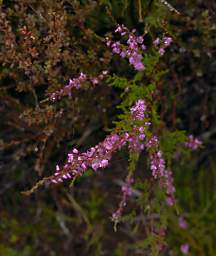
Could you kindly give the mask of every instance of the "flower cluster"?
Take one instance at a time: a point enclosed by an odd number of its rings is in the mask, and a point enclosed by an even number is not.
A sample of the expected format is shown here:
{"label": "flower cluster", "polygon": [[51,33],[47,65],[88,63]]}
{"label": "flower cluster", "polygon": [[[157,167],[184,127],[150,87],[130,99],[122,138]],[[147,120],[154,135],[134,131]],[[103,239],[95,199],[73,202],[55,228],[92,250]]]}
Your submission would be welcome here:
{"label": "flower cluster", "polygon": [[144,114],[146,110],[146,106],[144,100],[138,100],[135,105],[135,106],[131,108],[131,114],[133,119],[136,120],[143,120],[144,118]]}
{"label": "flower cluster", "polygon": [[[188,224],[184,217],[182,216],[181,215],[178,219],[178,224],[180,228],[185,230],[188,229]],[[184,254],[187,255],[189,251],[189,244],[185,243],[186,244],[182,244],[180,247],[180,251]]]}
{"label": "flower cluster", "polygon": [[62,170],[57,166],[54,176],[52,176],[52,182],[55,183],[63,182],[64,179],[74,179],[78,176],[82,176],[87,169],[89,167],[96,171],[100,168],[106,168],[111,158],[113,153],[122,148],[122,146],[126,144],[127,137],[126,135],[120,136],[116,134],[111,134],[106,137],[104,141],[86,151],[86,152],[81,153],[75,148],[70,152],[69,152],[66,164],[63,166]]}
{"label": "flower cluster", "polygon": [[162,156],[162,152],[160,150],[158,151],[157,152],[150,155],[150,167],[152,174],[152,176],[156,179],[164,176],[165,174],[165,162]]}
{"label": "flower cluster", "polygon": [[50,99],[53,101],[59,100],[61,98],[66,95],[71,96],[72,90],[81,88],[82,84],[84,84],[84,82],[89,82],[93,85],[96,85],[107,76],[108,72],[107,70],[103,71],[102,72],[99,76],[95,77],[91,77],[81,72],[79,76],[79,77],[71,79],[70,78],[68,84],[59,90],[56,91],[50,95]]}
{"label": "flower cluster", "polygon": [[162,152],[159,149],[159,142],[157,137],[156,136],[152,136],[154,137],[150,138],[146,145],[147,147],[150,151],[150,170],[151,168],[152,176],[156,179],[162,177],[165,175],[165,162],[162,156]]}
{"label": "flower cluster", "polygon": [[197,138],[196,139],[193,135],[189,135],[188,138],[188,139],[185,144],[186,146],[187,147],[192,150],[197,150],[202,145],[202,141]]}
{"label": "flower cluster", "polygon": [[[96,146],[92,147],[85,152],[80,152],[74,147],[71,152],[69,152],[66,163],[61,170],[57,164],[55,172],[51,179],[51,183],[60,183],[68,179],[74,179],[78,176],[82,176],[85,171],[89,168],[92,168],[95,172],[100,168],[104,168],[108,166],[110,160],[115,152],[121,149],[127,142],[129,150],[140,153],[144,148],[144,140],[146,139],[145,132],[145,127],[149,126],[150,122],[144,122],[145,125],[136,126],[129,132],[121,134],[112,133]],[[150,153],[150,167],[152,175],[155,179],[162,179],[162,186],[165,190],[167,195],[167,202],[170,206],[174,204],[175,200],[174,195],[175,189],[173,185],[172,172],[165,169],[165,161],[159,148],[158,138],[154,136],[146,142],[146,146]],[[135,104],[130,111],[132,120],[142,120],[144,121],[146,108],[145,101],[140,99]],[[124,202],[130,195],[129,185],[125,185],[122,189]],[[123,205],[121,205],[121,210],[117,210],[115,214],[113,218],[117,218],[115,216],[119,216],[123,209]],[[128,180],[125,184],[132,184]]]}
{"label": "flower cluster", "polygon": [[122,36],[127,36],[127,45],[124,45],[119,42],[115,42],[108,38],[106,38],[106,42],[107,46],[111,48],[113,53],[120,55],[122,58],[126,58],[130,61],[129,62],[136,70],[141,71],[145,68],[143,63],[142,62],[142,51],[146,49],[146,47],[143,42],[144,42],[144,40],[143,36],[136,36],[135,34],[136,30],[129,31],[124,25],[118,25],[115,31],[115,32],[120,34]]}
{"label": "flower cluster", "polygon": [[150,167],[152,174],[152,176],[156,179],[161,179],[161,183],[163,188],[165,189],[166,195],[166,201],[169,206],[173,206],[175,203],[175,197],[174,195],[175,191],[174,182],[171,171],[166,169],[165,165],[165,161],[163,157],[162,153],[159,148],[159,142],[157,137],[153,136],[148,142],[147,145],[148,150],[149,148],[150,154]]}
{"label": "flower cluster", "polygon": [[174,205],[176,200],[175,199],[174,192],[175,194],[175,189],[174,182],[172,174],[173,173],[169,170],[165,170],[164,177],[164,181],[163,179],[162,183],[165,189],[166,193],[166,201],[169,206],[173,206]]}
{"label": "flower cluster", "polygon": [[139,152],[143,150],[144,150],[144,138],[145,140],[144,128],[143,126],[137,127],[135,126],[132,133],[130,133],[130,136],[128,138],[129,146],[128,144],[129,149],[133,152]]}
{"label": "flower cluster", "polygon": [[[104,168],[108,166],[109,161],[112,157],[113,152],[120,150],[127,142],[130,150],[139,152],[144,149],[143,141],[145,137],[144,132],[144,127],[143,126],[139,127],[134,127],[130,133],[126,132],[122,135],[120,135],[113,133],[107,136],[104,141],[100,142],[97,146],[91,148],[85,152],[81,153],[75,148],[68,154],[67,162],[66,163],[61,170],[57,164],[56,169],[54,174],[51,179],[51,183],[60,183],[64,180],[70,179],[74,179],[78,176],[82,176],[83,174],[89,167],[96,171],[100,168]],[[144,119],[145,104],[144,100],[138,100],[135,105],[135,106],[131,108],[131,118],[140,120],[142,116]]]}
{"label": "flower cluster", "polygon": [[166,48],[170,46],[172,42],[173,41],[171,37],[168,37],[166,36],[161,39],[157,37],[153,42],[154,45],[159,47],[159,50],[158,51],[160,55],[164,55]]}
{"label": "flower cluster", "polygon": [[[104,168],[107,167],[111,158],[113,153],[120,149],[127,143],[130,150],[132,151],[139,152],[144,149],[144,144],[143,142],[145,138],[144,130],[145,130],[144,126],[135,126],[131,132],[126,132],[122,135],[120,135],[113,133],[107,136],[104,141],[93,147],[83,153],[79,152],[75,147],[68,155],[67,161],[61,170],[57,164],[55,172],[51,179],[51,183],[60,183],[68,179],[73,180],[78,176],[82,176],[83,174],[89,167],[96,171],[100,168]],[[127,199],[132,195],[131,185],[134,181],[132,177],[128,176],[125,183],[122,187],[122,200],[120,201],[118,209],[114,212],[112,216],[112,220],[117,224],[122,214],[123,210],[127,203]],[[144,100],[138,100],[135,105],[131,109],[131,118],[134,120],[143,120],[145,116],[144,113],[146,110],[146,106]],[[146,126],[151,125],[147,121],[145,124]]]}

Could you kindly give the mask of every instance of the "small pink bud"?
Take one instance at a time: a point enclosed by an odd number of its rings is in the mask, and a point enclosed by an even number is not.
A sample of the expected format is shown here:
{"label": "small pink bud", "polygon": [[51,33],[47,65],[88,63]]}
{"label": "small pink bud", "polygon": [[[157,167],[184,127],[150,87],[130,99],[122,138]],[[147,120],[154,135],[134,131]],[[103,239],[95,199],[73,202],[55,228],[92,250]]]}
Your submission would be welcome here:
{"label": "small pink bud", "polygon": [[72,152],[75,154],[78,154],[79,151],[75,148],[74,148]]}
{"label": "small pink bud", "polygon": [[180,248],[181,252],[186,255],[188,254],[189,250],[189,245],[187,244],[182,244]]}
{"label": "small pink bud", "polygon": [[179,217],[178,221],[179,227],[181,227],[183,229],[187,229],[188,228],[188,224],[184,218],[183,217]]}

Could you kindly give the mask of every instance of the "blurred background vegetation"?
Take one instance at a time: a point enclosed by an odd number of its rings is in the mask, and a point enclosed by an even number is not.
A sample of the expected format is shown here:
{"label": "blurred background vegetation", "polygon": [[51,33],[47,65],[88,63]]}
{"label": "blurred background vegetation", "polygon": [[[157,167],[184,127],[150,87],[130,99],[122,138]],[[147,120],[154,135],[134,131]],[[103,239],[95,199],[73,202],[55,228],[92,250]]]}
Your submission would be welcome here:
{"label": "blurred background vegetation", "polygon": [[[180,14],[159,0],[70,0],[66,1],[60,0],[18,0],[0,0],[0,172],[0,256],[54,255],[114,255],[118,256],[159,255],[181,255],[179,248],[182,243],[190,244],[190,255],[216,256],[216,190],[216,118],[216,62],[215,58],[216,10],[216,3],[210,0],[184,1],[172,0],[168,1]],[[159,68],[167,71],[157,84],[161,126],[165,132],[183,130],[200,137],[205,145],[201,150],[186,156],[183,161],[178,161],[173,169],[179,207],[178,212],[184,216],[189,226],[187,230],[182,230],[176,223],[176,211],[168,209],[160,216],[160,196],[156,197],[155,208],[149,209],[149,202],[153,200],[150,192],[153,185],[142,178],[142,160],[138,165],[138,176],[136,187],[141,193],[140,197],[131,200],[117,232],[114,232],[110,216],[118,204],[120,196],[120,184],[126,175],[127,163],[127,152],[121,152],[116,155],[108,168],[93,175],[90,171],[86,176],[77,180],[74,186],[65,185],[43,188],[28,198],[20,193],[28,189],[39,179],[52,173],[57,162],[63,163],[69,149],[75,145],[84,150],[104,138],[118,112],[115,107],[119,104],[120,91],[103,85],[94,90],[74,92],[71,99],[66,98],[57,104],[52,104],[47,99],[49,94],[64,85],[69,78],[76,77],[80,71],[95,75],[106,69],[113,73],[128,77],[132,71],[106,48],[104,38],[113,31],[117,23],[128,25],[130,29],[134,28],[150,42],[156,36],[167,33],[173,37],[174,43],[169,51],[159,64]],[[166,234],[164,238],[152,227],[157,226],[158,218],[166,229]],[[163,247],[159,254],[159,245]]]}

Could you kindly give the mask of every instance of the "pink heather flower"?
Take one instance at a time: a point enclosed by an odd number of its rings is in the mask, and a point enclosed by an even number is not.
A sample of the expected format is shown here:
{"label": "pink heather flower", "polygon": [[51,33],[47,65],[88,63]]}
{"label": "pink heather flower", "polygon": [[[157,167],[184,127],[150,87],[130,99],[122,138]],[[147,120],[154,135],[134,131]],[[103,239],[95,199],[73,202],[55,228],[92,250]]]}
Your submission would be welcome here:
{"label": "pink heather flower", "polygon": [[124,25],[120,25],[118,24],[117,28],[115,30],[116,33],[120,33],[122,36],[126,34],[127,32],[128,34],[128,30]]}
{"label": "pink heather flower", "polygon": [[197,138],[196,139],[193,135],[189,135],[188,138],[187,142],[185,143],[186,147],[187,147],[192,150],[197,150],[202,145],[202,141]]}
{"label": "pink heather flower", "polygon": [[188,227],[188,224],[185,219],[181,216],[181,217],[178,218],[178,223],[180,228],[185,229],[189,228]]}
{"label": "pink heather flower", "polygon": [[136,39],[137,43],[141,44],[145,41],[144,40],[142,36],[138,36]]}
{"label": "pink heather flower", "polygon": [[120,54],[121,52],[121,44],[118,42],[116,42],[112,44],[112,49],[113,53]]}
{"label": "pink heather flower", "polygon": [[67,85],[60,89],[50,95],[50,99],[53,101],[59,100],[61,98],[66,95],[71,96],[71,93],[73,89],[80,89],[83,83],[87,82],[87,81],[93,84],[94,85],[98,84],[101,80],[103,80],[108,73],[107,71],[102,71],[102,73],[97,77],[92,77],[88,76],[82,72],[80,73],[79,77],[71,79],[69,79],[69,83]]}
{"label": "pink heather flower", "polygon": [[127,56],[127,52],[123,50],[122,51],[120,54],[121,57],[124,58]]}
{"label": "pink heather flower", "polygon": [[84,82],[87,78],[87,75],[82,72],[81,71],[79,78],[82,82],[82,79]]}
{"label": "pink heather flower", "polygon": [[141,48],[142,50],[146,50],[148,48],[143,44],[142,43]]}
{"label": "pink heather flower", "polygon": [[97,83],[98,85],[99,81],[97,78],[92,78],[94,79],[91,79],[92,84],[96,85]]}
{"label": "pink heather flower", "polygon": [[165,49],[164,48],[160,48],[159,51],[158,51],[161,56],[164,55],[165,51]]}
{"label": "pink heather flower", "polygon": [[136,126],[134,129],[134,132],[130,134],[129,138],[128,136],[129,149],[134,152],[139,152],[143,150],[144,148],[143,139],[144,141],[145,136],[144,131],[144,127],[140,127],[139,130]]}
{"label": "pink heather flower", "polygon": [[132,191],[130,186],[127,184],[128,185],[123,185],[121,188],[123,193],[124,193],[129,196],[133,195],[132,194]]}
{"label": "pink heather flower", "polygon": [[146,107],[145,102],[144,100],[138,100],[135,105],[135,106],[131,108],[131,114],[133,119],[136,120],[143,120],[144,118],[144,112],[146,111]]}
{"label": "pink heather flower", "polygon": [[110,47],[112,43],[112,39],[111,41],[107,36],[106,38],[106,44],[109,48]]}
{"label": "pink heather flower", "polygon": [[170,170],[165,170],[164,175],[165,179],[166,177],[164,184],[164,185],[166,189],[166,193],[169,195],[170,195],[174,194],[175,190],[175,188],[173,184],[173,180],[172,173]]}
{"label": "pink heather flower", "polygon": [[75,147],[72,151],[74,154],[78,154],[79,152]]}
{"label": "pink heather flower", "polygon": [[173,206],[176,202],[174,194],[175,192],[174,180],[173,179],[172,173],[170,170],[166,170],[165,163],[162,153],[159,148],[159,142],[157,136],[152,136],[154,137],[150,138],[146,145],[149,150],[150,154],[150,167],[152,174],[152,176],[156,179],[160,179],[161,181],[161,186],[165,189],[166,195],[166,201],[169,206]]}
{"label": "pink heather flower", "polygon": [[162,182],[164,188],[166,192],[166,201],[169,206],[173,206],[175,203],[176,202],[174,194],[175,192],[174,180],[172,174],[173,173],[169,170],[165,170],[164,172],[164,176]]}
{"label": "pink heather flower", "polygon": [[159,142],[157,136],[153,136],[147,143],[147,145],[146,143],[147,148],[151,149],[152,148],[158,148],[159,146]]}
{"label": "pink heather flower", "polygon": [[96,160],[96,162],[93,162],[91,166],[94,171],[95,171],[99,168],[99,164]]}
{"label": "pink heather flower", "polygon": [[120,33],[123,37],[123,35],[127,35],[128,39],[127,42],[127,46],[125,45],[120,44],[120,42],[114,42],[108,38],[106,38],[106,45],[111,48],[113,53],[120,55],[123,58],[128,58],[129,62],[136,70],[141,71],[145,69],[144,65],[142,61],[143,56],[142,56],[141,52],[146,49],[146,45],[142,44],[144,40],[142,36],[138,36],[138,37],[133,33],[137,32],[133,29],[131,33],[124,25],[118,25],[115,31],[116,33]]}
{"label": "pink heather flower", "polygon": [[154,45],[159,47],[159,50],[158,51],[161,56],[164,55],[165,51],[165,49],[171,45],[172,41],[173,41],[171,37],[169,37],[165,36],[164,38],[163,36],[163,39],[156,38],[153,42]]}
{"label": "pink heather flower", "polygon": [[164,44],[166,47],[170,46],[170,45],[172,42],[173,41],[171,37],[164,37],[163,40]]}
{"label": "pink heather flower", "polygon": [[186,255],[188,254],[189,250],[189,245],[187,244],[182,244],[180,248],[181,252]]}
{"label": "pink heather flower", "polygon": [[165,174],[165,162],[162,156],[162,152],[160,151],[157,152],[150,155],[151,162],[150,163],[150,168],[152,172],[152,176],[156,179],[160,177],[163,177]]}
{"label": "pink heather flower", "polygon": [[142,55],[135,53],[129,58],[129,63],[134,66],[135,69],[139,71],[143,70],[145,68],[142,62]]}
{"label": "pink heather flower", "polygon": [[[119,150],[128,142],[129,149],[134,151],[139,152],[144,149],[143,141],[145,137],[144,132],[144,127],[140,127],[136,127],[129,133],[126,132],[122,135],[120,135],[113,133],[109,135],[101,142],[97,145],[89,149],[83,153],[79,152],[76,148],[73,148],[71,152],[68,153],[68,157],[66,163],[60,171],[58,164],[54,174],[50,181],[54,183],[63,182],[63,179],[72,179],[78,176],[82,176],[88,167],[91,167],[96,172],[99,168],[103,168],[108,167],[109,161],[112,157],[113,153]],[[135,104],[131,109],[131,118],[140,120],[144,119],[144,113],[146,109],[144,100],[138,100]]]}
{"label": "pink heather flower", "polygon": [[108,160],[107,159],[103,159],[100,163],[100,167],[103,168],[107,167],[108,164]]}
{"label": "pink heather flower", "polygon": [[168,196],[167,195],[166,200],[167,205],[172,206],[175,204],[175,199],[172,197]]}
{"label": "pink heather flower", "polygon": [[[106,45],[111,48],[113,53],[120,55],[123,58],[128,58],[129,62],[137,71],[141,71],[145,69],[145,67],[142,61],[143,55],[142,57],[142,53],[145,49],[146,51],[146,46],[143,44],[144,40],[143,36],[137,36],[135,35],[136,31],[134,28],[131,32],[123,25],[118,25],[115,31],[116,33],[120,33],[122,37],[123,36],[127,35],[127,45],[124,45],[119,42],[114,42],[108,38],[106,38]],[[166,48],[169,47],[172,42],[172,38],[167,36],[166,36],[161,40],[157,37],[153,42],[154,46],[159,46],[159,51],[158,51],[161,56],[164,55],[165,51]]]}
{"label": "pink heather flower", "polygon": [[141,62],[137,63],[136,64],[135,62],[134,67],[137,71],[141,71],[145,69],[145,67],[143,63]]}
{"label": "pink heather flower", "polygon": [[124,185],[123,184],[121,188],[122,192],[122,200],[120,201],[118,209],[112,214],[112,220],[115,224],[115,225],[119,222],[123,212],[123,210],[127,203],[128,197],[130,197],[132,194],[132,188],[131,186],[134,181],[134,179],[133,178],[128,176]]}
{"label": "pink heather flower", "polygon": [[160,38],[157,37],[153,42],[154,45],[159,45],[160,43]]}

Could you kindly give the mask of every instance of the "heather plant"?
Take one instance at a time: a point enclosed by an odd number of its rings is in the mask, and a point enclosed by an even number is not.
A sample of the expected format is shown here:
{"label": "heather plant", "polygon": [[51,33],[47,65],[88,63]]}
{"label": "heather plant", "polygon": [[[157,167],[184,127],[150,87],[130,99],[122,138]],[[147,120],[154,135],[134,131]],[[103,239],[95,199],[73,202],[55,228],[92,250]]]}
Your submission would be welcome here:
{"label": "heather plant", "polygon": [[[2,197],[1,210],[0,254],[5,255],[162,255],[215,255],[215,192],[214,130],[215,98],[213,83],[215,77],[213,55],[214,40],[213,3],[197,1],[196,6],[191,0],[186,3],[176,1],[51,1],[22,1],[1,1],[0,37],[1,129],[0,152],[1,192]],[[20,192],[32,187],[26,198]]]}
{"label": "heather plant", "polygon": [[[132,185],[134,182],[134,175],[136,168],[136,163],[141,152],[146,148],[149,155],[149,159],[151,174],[155,181],[159,183],[159,188],[165,196],[167,206],[174,206],[176,203],[175,194],[175,188],[171,169],[173,156],[176,145],[182,143],[185,139],[185,146],[194,150],[200,147],[201,141],[191,135],[189,136],[187,141],[184,135],[177,137],[172,149],[168,152],[171,158],[164,159],[163,154],[160,148],[160,142],[157,135],[151,132],[155,125],[156,132],[159,121],[157,117],[155,121],[153,118],[157,114],[155,110],[157,104],[156,102],[151,106],[154,101],[154,94],[157,89],[156,84],[152,83],[146,86],[142,85],[143,74],[139,73],[129,80],[115,75],[109,77],[107,83],[113,86],[119,86],[123,90],[122,99],[118,107],[124,112],[119,115],[119,119],[116,123],[116,127],[112,131],[104,140],[97,145],[92,147],[82,154],[75,147],[68,153],[67,160],[62,169],[56,164],[56,169],[54,174],[39,181],[30,191],[24,193],[29,194],[35,191],[41,184],[56,184],[61,183],[65,180],[70,180],[74,183],[77,177],[82,176],[90,167],[95,171],[101,168],[106,168],[113,155],[117,150],[121,150],[124,145],[128,143],[129,155],[129,171],[125,181],[121,188],[122,192],[122,198],[117,209],[112,215],[115,230],[117,230],[117,225],[120,221],[123,213],[124,208],[127,204],[128,198],[133,195]],[[118,25],[115,32],[127,37],[127,45],[126,49],[120,42],[114,42],[107,38],[106,41],[107,46],[112,48],[113,53],[119,54],[123,58],[127,57],[135,70],[140,71],[144,73],[145,67],[142,62],[143,57],[143,53],[147,48],[144,44],[144,37],[135,35],[136,30],[129,31],[124,25]],[[108,71],[103,71],[99,78],[88,78],[88,75],[81,72],[78,78],[70,79],[68,84],[58,91],[51,93],[50,100],[54,102],[58,99],[65,95],[71,96],[74,90],[82,88],[84,84],[90,81],[90,86],[97,84],[107,75]],[[162,40],[158,38],[153,41],[153,47],[148,53],[145,53],[145,63],[148,69],[154,69],[159,61],[159,57],[164,55],[166,48],[170,46],[172,38],[165,35]],[[159,253],[163,248],[162,244],[156,248],[153,240],[152,253]],[[183,244],[180,248],[183,253],[187,254],[189,249],[189,244]],[[155,76],[155,83],[158,81],[163,73],[159,72]],[[129,113],[127,108],[133,104]],[[149,65],[151,59],[154,59],[153,64]],[[163,228],[163,236],[165,236],[165,228]],[[159,50],[154,47],[160,45]],[[119,80],[124,80],[124,82],[119,83]],[[145,79],[148,80],[148,72]],[[158,236],[160,237],[160,230]]]}

